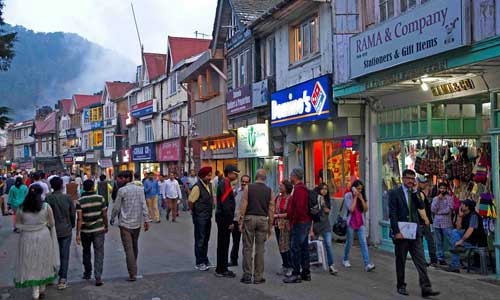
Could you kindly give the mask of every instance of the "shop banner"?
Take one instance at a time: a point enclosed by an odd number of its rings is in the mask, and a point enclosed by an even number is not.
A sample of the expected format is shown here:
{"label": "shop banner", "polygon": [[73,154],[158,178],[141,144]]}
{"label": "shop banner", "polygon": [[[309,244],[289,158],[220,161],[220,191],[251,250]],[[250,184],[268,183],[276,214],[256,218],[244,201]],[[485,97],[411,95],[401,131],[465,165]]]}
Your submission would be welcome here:
{"label": "shop banner", "polygon": [[155,159],[155,149],[154,144],[146,144],[142,145],[132,146],[132,161],[154,161]]}
{"label": "shop banner", "polygon": [[143,102],[133,105],[130,110],[132,118],[139,118],[153,113],[154,111],[154,102],[153,100],[149,100],[144,102]]}
{"label": "shop banner", "polygon": [[246,127],[238,128],[237,136],[238,154],[238,158],[246,158],[265,157],[269,156],[269,130],[267,124],[257,124]]}
{"label": "shop banner", "polygon": [[77,164],[84,164],[85,162],[85,156],[81,155],[75,155],[74,158],[74,162]]}
{"label": "shop banner", "polygon": [[183,148],[179,139],[175,139],[177,140],[166,141],[162,143],[159,144],[158,149],[158,161],[176,161],[180,160],[179,153],[180,152],[182,152]]}
{"label": "shop banner", "polygon": [[102,168],[109,168],[113,166],[112,161],[111,159],[102,159],[98,160],[98,165]]}
{"label": "shop banner", "polygon": [[121,154],[122,160],[120,160],[124,163],[129,163],[130,161],[130,149],[123,149],[121,150]]}
{"label": "shop banner", "polygon": [[231,115],[250,110],[252,108],[251,89],[249,84],[245,86],[241,87],[227,92],[227,99],[226,97],[227,105],[227,115]]}
{"label": "shop banner", "polygon": [[269,83],[268,79],[266,79],[252,84],[252,107],[254,108],[264,106],[268,104],[269,94]]}
{"label": "shop banner", "polygon": [[64,155],[63,158],[64,164],[72,165],[74,161],[74,156],[72,155]]}
{"label": "shop banner", "polygon": [[75,128],[70,128],[72,129],[67,129],[66,132],[66,138],[68,139],[72,139],[77,138],[77,133]]}
{"label": "shop banner", "polygon": [[283,126],[302,122],[330,118],[330,102],[331,100],[330,75],[324,75],[324,76],[313,79],[285,89],[273,93],[271,97],[271,127]]}
{"label": "shop banner", "polygon": [[455,1],[430,1],[413,9],[408,13],[403,14],[379,25],[374,28],[351,37],[350,42],[350,69],[351,79],[408,62],[424,58],[467,45],[470,39],[470,33],[469,0],[457,0]]}

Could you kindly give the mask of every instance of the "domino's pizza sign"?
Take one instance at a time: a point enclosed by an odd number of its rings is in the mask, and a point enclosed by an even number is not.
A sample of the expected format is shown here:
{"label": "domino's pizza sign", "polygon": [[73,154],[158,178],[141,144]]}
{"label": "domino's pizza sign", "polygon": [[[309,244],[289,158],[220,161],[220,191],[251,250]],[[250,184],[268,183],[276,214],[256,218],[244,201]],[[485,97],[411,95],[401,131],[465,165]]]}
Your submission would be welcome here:
{"label": "domino's pizza sign", "polygon": [[271,97],[271,126],[274,127],[290,125],[296,123],[321,119],[326,119],[330,117],[331,104],[330,103],[331,96],[330,87],[330,74],[319,77],[273,93]]}

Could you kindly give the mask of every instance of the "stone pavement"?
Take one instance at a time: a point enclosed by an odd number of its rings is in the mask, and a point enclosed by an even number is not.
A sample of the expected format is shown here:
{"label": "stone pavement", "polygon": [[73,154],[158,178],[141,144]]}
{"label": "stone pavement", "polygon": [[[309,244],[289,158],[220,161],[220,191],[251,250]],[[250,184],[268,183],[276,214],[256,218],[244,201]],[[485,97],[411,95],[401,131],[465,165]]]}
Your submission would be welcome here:
{"label": "stone pavement", "polygon": [[[188,299],[257,299],[261,300],[276,299],[298,300],[307,299],[421,299],[418,284],[418,278],[410,260],[407,265],[407,280],[410,297],[402,297],[395,292],[395,280],[394,259],[391,254],[370,248],[371,259],[376,265],[376,270],[371,273],[364,272],[359,248],[353,247],[351,261],[353,267],[347,270],[340,266],[343,244],[335,244],[335,259],[340,275],[332,276],[321,270],[313,270],[313,281],[290,285],[283,284],[280,277],[275,274],[280,268],[280,259],[274,238],[266,244],[266,283],[261,285],[244,285],[239,282],[242,273],[241,266],[233,269],[239,276],[234,279],[216,278],[212,270],[205,272],[198,272],[193,270],[193,229],[189,216],[184,214],[178,223],[168,223],[163,219],[162,224],[153,224],[150,232],[141,232],[140,245],[139,272],[145,276],[134,283],[124,281],[127,275],[124,256],[117,227],[112,227],[106,239],[104,276],[104,287],[95,287],[92,282],[84,282],[80,278],[82,272],[81,259],[81,249],[73,243],[71,251],[69,286],[67,290],[60,292],[51,287],[48,291],[47,299],[173,299],[177,300]],[[430,268],[429,272],[434,288],[442,292],[438,299],[499,299],[500,287],[477,280],[482,276],[465,274],[452,274]],[[0,231],[0,300],[15,299],[30,299],[30,289],[19,290],[12,288],[12,275],[14,271],[15,250],[18,236],[9,232],[8,222],[4,218],[4,226]],[[214,224],[210,246],[209,256],[215,264],[216,237]]]}

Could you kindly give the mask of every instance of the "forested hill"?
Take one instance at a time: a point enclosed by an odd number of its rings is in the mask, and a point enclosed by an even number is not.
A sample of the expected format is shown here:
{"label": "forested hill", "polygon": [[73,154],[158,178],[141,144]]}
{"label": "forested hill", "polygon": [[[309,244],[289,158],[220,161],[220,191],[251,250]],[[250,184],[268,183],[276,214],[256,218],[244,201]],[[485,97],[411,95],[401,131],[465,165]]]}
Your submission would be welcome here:
{"label": "forested hill", "polygon": [[7,72],[0,72],[0,106],[9,106],[14,110],[12,118],[18,120],[33,118],[35,107],[55,104],[58,99],[67,98],[76,93],[92,93],[102,90],[105,81],[121,80],[125,81],[133,79],[135,70],[134,64],[110,50],[104,48],[83,38],[76,34],[59,32],[49,33],[40,33],[18,26],[1,26],[6,32],[17,31],[17,41],[15,45],[15,55],[10,68]]}

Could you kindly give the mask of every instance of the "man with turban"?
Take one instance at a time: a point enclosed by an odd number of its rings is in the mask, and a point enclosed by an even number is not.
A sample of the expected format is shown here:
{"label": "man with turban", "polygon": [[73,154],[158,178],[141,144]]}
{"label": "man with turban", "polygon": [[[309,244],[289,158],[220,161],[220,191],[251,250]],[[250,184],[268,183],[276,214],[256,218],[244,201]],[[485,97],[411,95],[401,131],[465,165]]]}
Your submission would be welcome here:
{"label": "man with turban", "polygon": [[196,264],[195,269],[202,271],[206,271],[212,266],[209,261],[207,256],[208,248],[208,244],[210,237],[212,212],[214,207],[213,198],[212,185],[210,184],[212,173],[212,167],[202,167],[198,173],[199,180],[194,185],[189,195],[189,206],[191,210],[194,227],[195,249]]}

